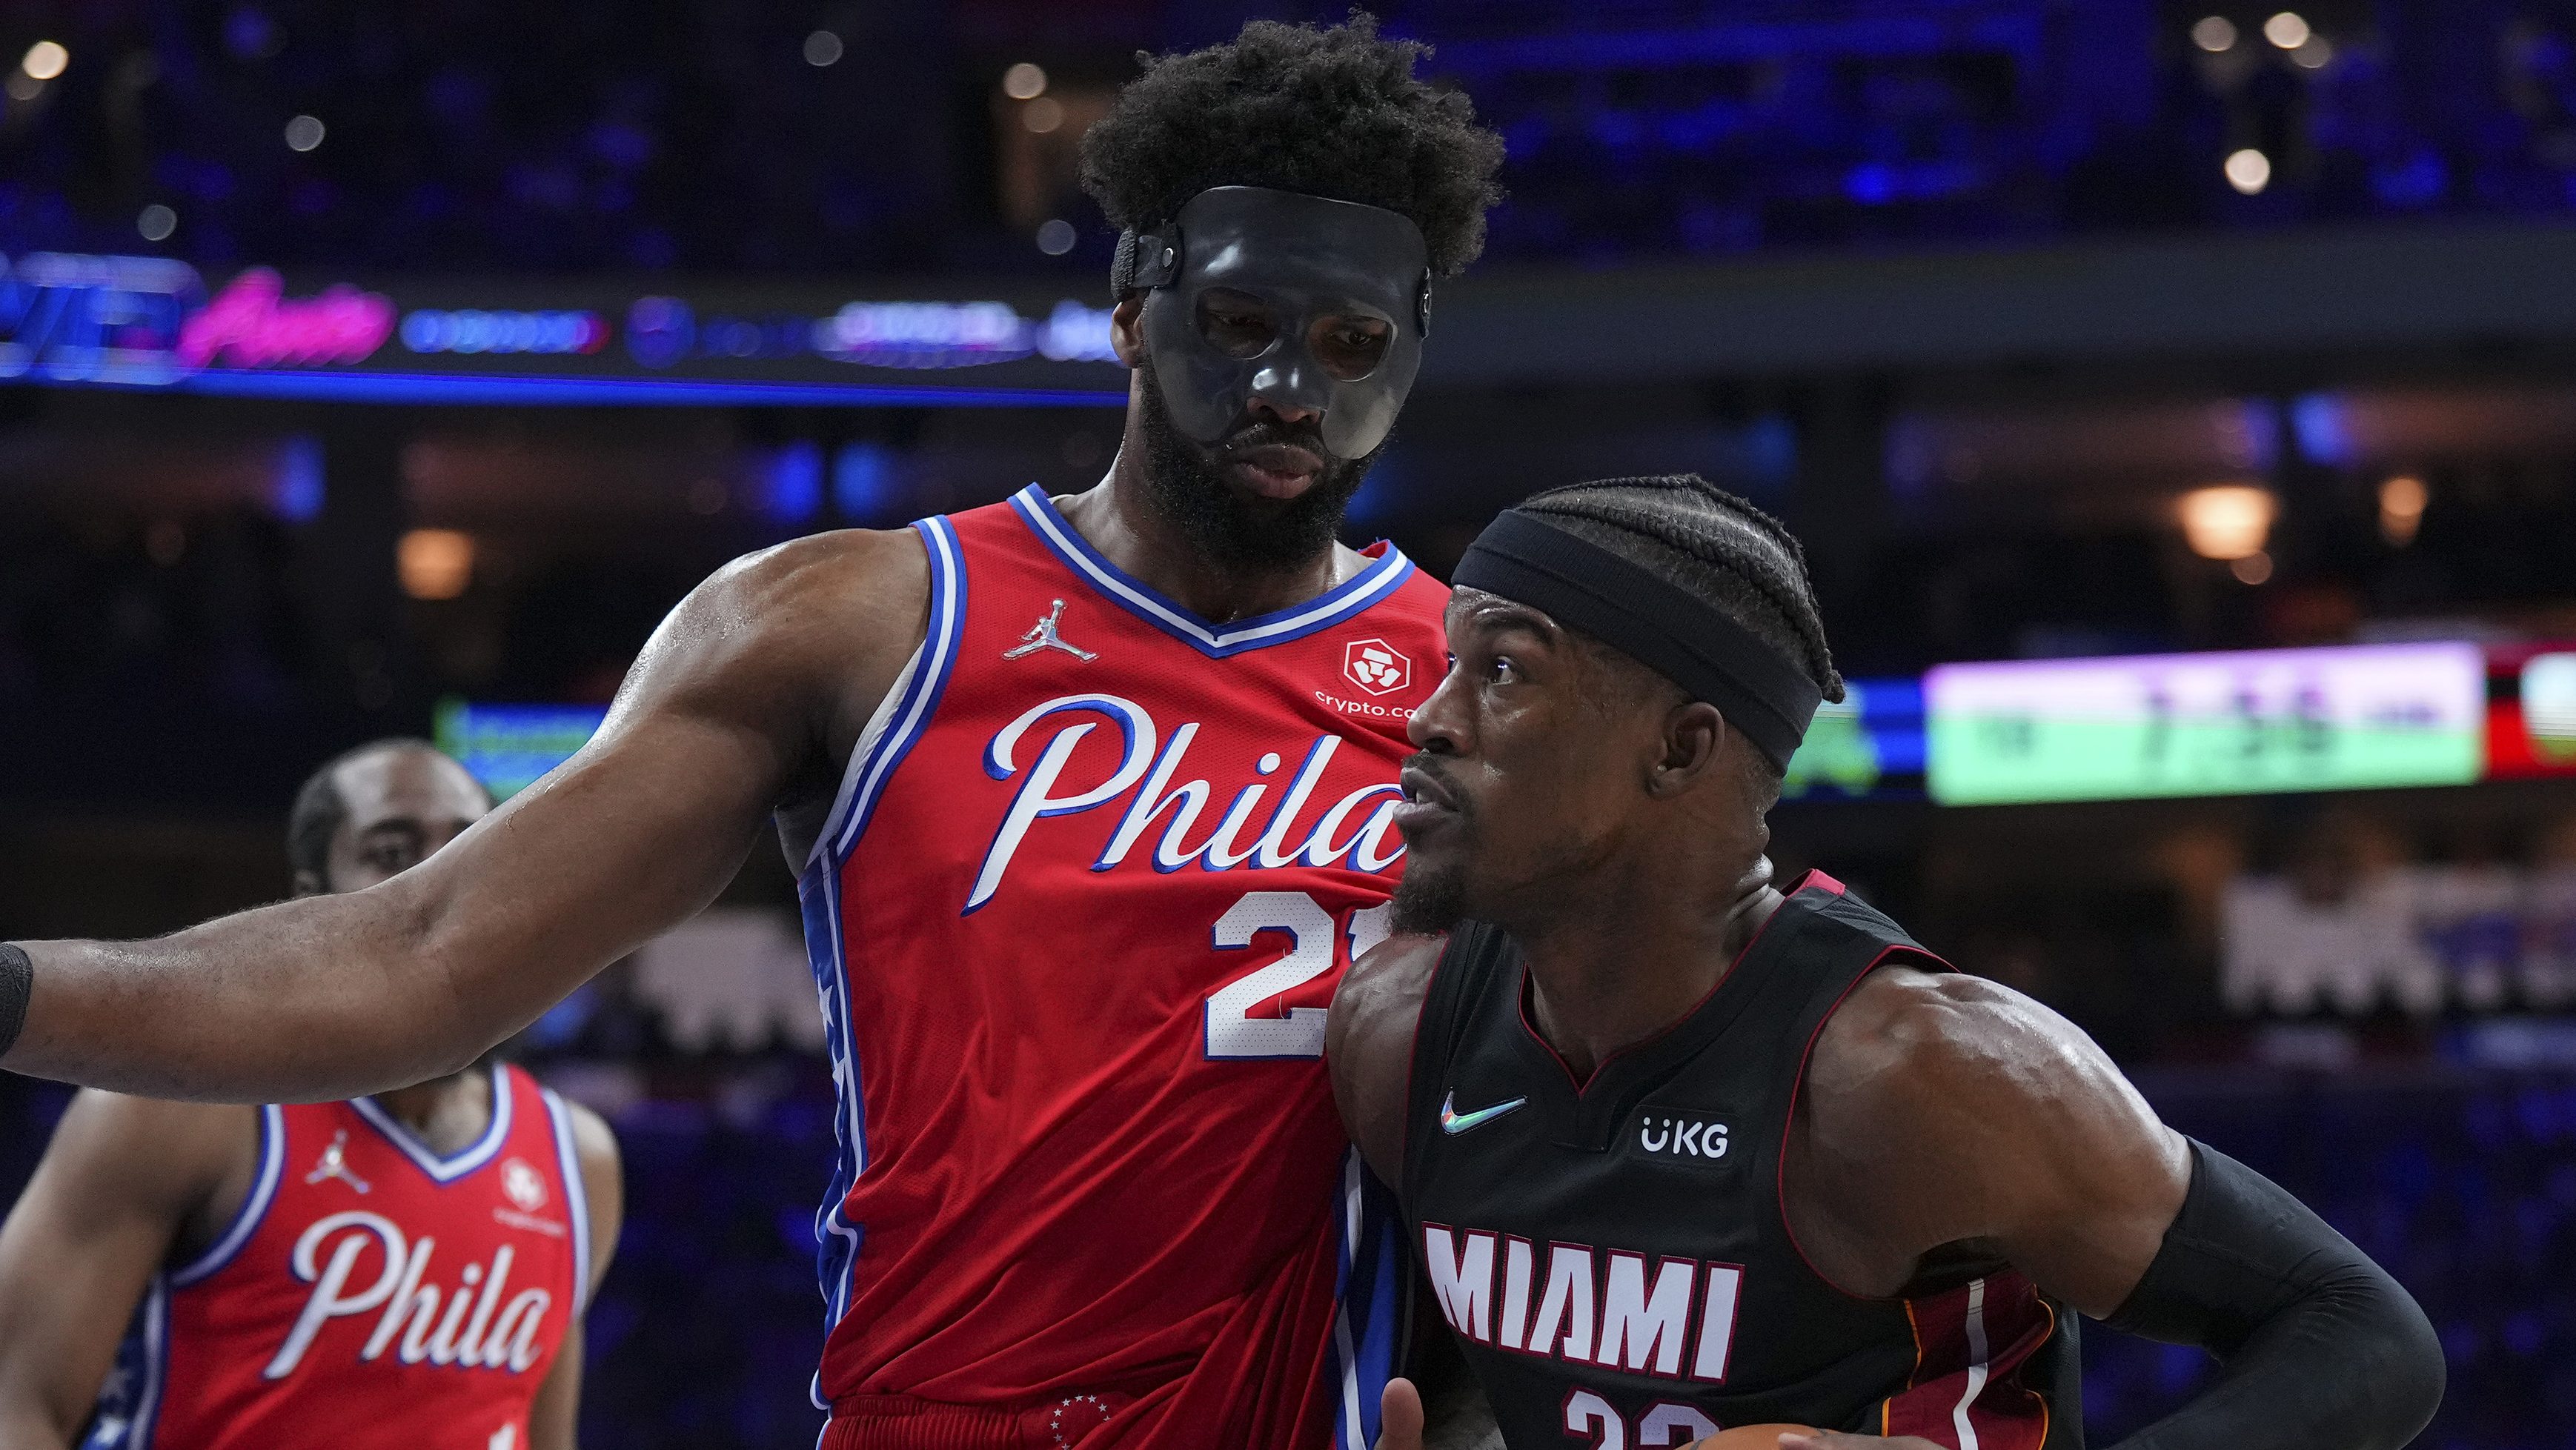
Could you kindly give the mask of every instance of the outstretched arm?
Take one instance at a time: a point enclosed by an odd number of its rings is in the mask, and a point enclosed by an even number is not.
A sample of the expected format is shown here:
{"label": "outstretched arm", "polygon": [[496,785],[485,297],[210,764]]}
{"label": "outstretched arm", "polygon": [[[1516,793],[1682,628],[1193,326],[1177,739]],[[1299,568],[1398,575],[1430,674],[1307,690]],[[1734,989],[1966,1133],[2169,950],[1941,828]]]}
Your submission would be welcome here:
{"label": "outstretched arm", "polygon": [[[2166,1127],[2089,1039],[2048,1009],[1987,981],[1891,968],[1866,981],[1822,1033],[1790,1134],[1787,1176],[1790,1222],[1821,1269],[1853,1293],[1895,1293],[1929,1249],[1968,1240],[1990,1245],[2051,1295],[2096,1319],[2214,1352],[2226,1368],[2221,1383],[2120,1450],[2392,1450],[2409,1442],[2438,1406],[2444,1376],[2441,1349],[2419,1308],[2384,1272],[2282,1189]],[[1784,1438],[1785,1450],[1846,1450],[1914,1442],[1828,1435]]]}
{"label": "outstretched arm", "polygon": [[25,942],[34,978],[22,1034],[0,1063],[14,1071],[163,1097],[268,1101],[329,1100],[408,1084],[460,1069],[616,958],[701,909],[733,875],[790,786],[829,774],[921,637],[927,596],[927,556],[910,533],[832,535],[798,541],[731,564],[696,591],[656,630],[599,735],[566,766],[485,819],[420,866],[364,892],[309,897],[249,911],[150,942]]}

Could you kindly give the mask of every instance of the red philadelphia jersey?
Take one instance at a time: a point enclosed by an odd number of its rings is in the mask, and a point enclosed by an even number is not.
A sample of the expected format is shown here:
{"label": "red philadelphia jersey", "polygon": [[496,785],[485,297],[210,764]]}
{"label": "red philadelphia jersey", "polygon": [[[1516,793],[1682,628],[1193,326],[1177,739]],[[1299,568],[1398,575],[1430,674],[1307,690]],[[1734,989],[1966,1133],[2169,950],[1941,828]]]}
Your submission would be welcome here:
{"label": "red philadelphia jersey", "polygon": [[1006,503],[916,524],[931,558],[928,638],[861,738],[801,886],[840,1090],[840,1166],[818,1224],[830,1328],[816,1399],[863,1418],[881,1395],[1008,1410],[1081,1400],[1085,1447],[1250,1450],[1373,1443],[1400,1279],[1391,1216],[1346,1141],[1321,1061],[1326,1006],[1351,959],[1383,937],[1403,843],[1392,822],[1407,721],[1445,670],[1444,588],[1382,543],[1359,574],[1305,605],[1220,626],[1195,616],[1099,556],[1034,485]]}
{"label": "red philadelphia jersey", "polygon": [[154,1278],[83,1443],[84,1450],[337,1450],[353,1445],[395,1442],[428,1450],[522,1450],[530,1409],[589,1281],[587,1208],[567,1108],[521,1069],[494,1068],[492,1124],[474,1145],[442,1158],[371,1100],[261,1108],[258,1176],[235,1220],[207,1252]]}

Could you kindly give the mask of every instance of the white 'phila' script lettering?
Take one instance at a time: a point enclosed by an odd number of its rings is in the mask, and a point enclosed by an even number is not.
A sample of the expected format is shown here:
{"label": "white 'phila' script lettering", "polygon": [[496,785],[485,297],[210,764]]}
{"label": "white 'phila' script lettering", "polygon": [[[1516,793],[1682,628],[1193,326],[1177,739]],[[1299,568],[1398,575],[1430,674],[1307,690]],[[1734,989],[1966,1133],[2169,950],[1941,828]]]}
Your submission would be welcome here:
{"label": "white 'phila' script lettering", "polygon": [[[1209,871],[1333,865],[1346,857],[1360,870],[1380,873],[1402,856],[1405,848],[1391,821],[1402,791],[1393,781],[1363,786],[1331,805],[1299,840],[1290,838],[1343,739],[1317,734],[1249,845],[1243,842],[1269,786],[1258,779],[1237,789],[1211,829],[1194,845],[1187,840],[1216,796],[1207,778],[1176,780],[1201,724],[1187,721],[1163,739],[1150,713],[1132,701],[1106,693],[1059,697],[1033,707],[994,735],[985,754],[985,769],[994,780],[1022,779],[982,864],[964,910],[972,913],[996,894],[1028,830],[1040,819],[1086,813],[1126,798],[1127,803],[1091,869],[1104,872],[1121,865],[1160,820],[1164,826],[1150,856],[1155,869],[1169,872],[1194,862]],[[1117,764],[1102,779],[1086,784],[1064,778],[1077,746],[1105,720],[1119,728],[1123,742]],[[1044,722],[1053,722],[1051,733],[1023,773],[1020,746]],[[1272,776],[1285,758],[1269,751],[1252,764],[1255,777]]]}
{"label": "white 'phila' script lettering", "polygon": [[[357,1357],[373,1362],[394,1346],[399,1361],[523,1373],[540,1358],[539,1328],[553,1301],[548,1289],[527,1288],[502,1303],[515,1250],[504,1244],[487,1264],[465,1263],[453,1288],[425,1281],[436,1242],[431,1237],[410,1241],[401,1228],[379,1214],[346,1210],[317,1220],[299,1237],[289,1262],[297,1279],[313,1286],[301,1315],[262,1374],[274,1381],[293,1373],[328,1320],[382,1311],[374,1330]],[[351,1281],[371,1245],[380,1251],[382,1263],[371,1283],[354,1289]]]}

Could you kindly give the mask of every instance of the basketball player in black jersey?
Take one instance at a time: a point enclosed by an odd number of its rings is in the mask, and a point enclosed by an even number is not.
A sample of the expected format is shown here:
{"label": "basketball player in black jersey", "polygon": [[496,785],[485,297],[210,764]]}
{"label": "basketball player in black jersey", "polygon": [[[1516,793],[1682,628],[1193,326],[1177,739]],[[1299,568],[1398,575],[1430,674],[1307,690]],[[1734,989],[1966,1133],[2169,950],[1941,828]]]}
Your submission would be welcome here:
{"label": "basketball player in black jersey", "polygon": [[[1739,1426],[1802,1426],[1814,1432],[1727,1434],[1728,1450],[2068,1450],[2081,1444],[2075,1314],[2219,1355],[2223,1379],[2122,1450],[2374,1450],[2407,1444],[2439,1403],[2442,1350],[2414,1301],[2353,1246],[2268,1180],[2167,1128],[2085,1035],[2035,1001],[1947,966],[1821,872],[1775,887],[1763,848],[1783,769],[1821,698],[1841,697],[1794,539],[1743,501],[1687,476],[1612,481],[1543,493],[1495,521],[1460,565],[1447,619],[1453,669],[1413,720],[1398,935],[1357,965],[1331,1011],[1328,1056],[1349,1129],[1380,1176],[1397,1185],[1436,1300],[1511,1446],[1675,1447]],[[1418,1411],[1403,1381],[1387,1394],[1386,1450],[1410,1450]]]}

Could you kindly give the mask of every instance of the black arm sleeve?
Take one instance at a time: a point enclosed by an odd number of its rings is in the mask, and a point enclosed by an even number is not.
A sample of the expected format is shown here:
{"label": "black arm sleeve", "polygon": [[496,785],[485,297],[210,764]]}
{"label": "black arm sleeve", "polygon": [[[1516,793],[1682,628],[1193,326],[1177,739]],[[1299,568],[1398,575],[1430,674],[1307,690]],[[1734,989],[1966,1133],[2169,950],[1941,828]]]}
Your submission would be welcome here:
{"label": "black arm sleeve", "polygon": [[2241,1164],[2195,1141],[2192,1183],[2156,1258],[2126,1301],[2105,1323],[2159,1341],[2203,1345],[2223,1362],[2223,1380],[2173,1415],[2121,1443],[2115,1450],[2396,1450],[2412,1441],[2438,1407],[2445,1380],[2444,1354],[2432,1326],[2412,1298],[2379,1267],[2286,1191]]}

